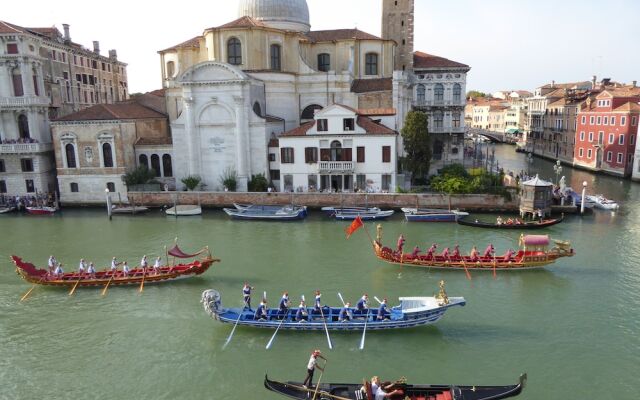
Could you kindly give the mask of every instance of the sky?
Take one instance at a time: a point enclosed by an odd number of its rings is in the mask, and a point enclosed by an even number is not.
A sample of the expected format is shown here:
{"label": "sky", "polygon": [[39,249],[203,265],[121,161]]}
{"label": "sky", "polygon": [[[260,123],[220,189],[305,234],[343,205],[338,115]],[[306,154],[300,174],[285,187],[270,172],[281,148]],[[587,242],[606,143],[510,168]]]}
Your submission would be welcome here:
{"label": "sky", "polygon": [[[415,49],[467,64],[472,68],[467,79],[467,90],[478,90],[490,93],[499,90],[532,90],[546,83],[591,80],[592,76],[607,77],[620,82],[640,81],[640,53],[637,46],[640,35],[640,1],[632,0],[435,0],[415,0]],[[150,91],[161,87],[160,59],[157,52],[201,34],[204,29],[221,25],[236,18],[238,0],[210,0],[206,2],[183,0],[178,3],[159,0],[152,2],[112,0],[98,8],[83,1],[71,0],[31,0],[25,13],[24,2],[3,1],[0,20],[28,27],[57,27],[62,32],[62,23],[70,23],[72,40],[91,49],[93,40],[99,40],[102,54],[107,55],[109,49],[117,49],[119,60],[128,63],[129,88],[132,93]],[[381,31],[381,0],[308,0],[312,30],[355,28],[380,36]]]}

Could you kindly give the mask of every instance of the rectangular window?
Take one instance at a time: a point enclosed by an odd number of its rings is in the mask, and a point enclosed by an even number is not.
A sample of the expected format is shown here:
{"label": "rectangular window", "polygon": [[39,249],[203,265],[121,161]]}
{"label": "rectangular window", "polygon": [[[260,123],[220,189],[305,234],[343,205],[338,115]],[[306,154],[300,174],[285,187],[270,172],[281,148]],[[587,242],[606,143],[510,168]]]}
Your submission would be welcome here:
{"label": "rectangular window", "polygon": [[595,122],[595,118],[594,116],[590,116],[590,123],[592,126]]}
{"label": "rectangular window", "polygon": [[604,133],[605,132],[601,131],[600,130],[598,138],[598,142],[601,146],[604,142]]}
{"label": "rectangular window", "polygon": [[358,146],[357,149],[357,162],[360,163],[364,163],[365,161],[365,147],[363,146]]}
{"label": "rectangular window", "polygon": [[16,43],[8,43],[7,46],[7,54],[18,54],[18,44]]}
{"label": "rectangular window", "polygon": [[77,56],[75,54],[73,57],[73,64],[76,65],[78,64],[77,60]]}
{"label": "rectangular window", "polygon": [[306,147],[305,150],[305,163],[317,163],[318,161],[318,148],[314,147]]}
{"label": "rectangular window", "polygon": [[635,145],[635,135],[631,135],[630,138],[630,145]]}
{"label": "rectangular window", "polygon": [[581,159],[584,155],[583,149],[581,148],[579,148],[579,156]]}
{"label": "rectangular window", "polygon": [[65,53],[60,54],[62,55],[62,61],[66,63],[66,53]]}
{"label": "rectangular window", "polygon": [[588,149],[587,152],[587,158],[590,159],[591,159],[592,153],[592,149]]}
{"label": "rectangular window", "polygon": [[326,119],[318,119],[317,122],[317,131],[321,132],[325,132],[328,131],[328,120]]}
{"label": "rectangular window", "polygon": [[288,192],[293,192],[293,175],[284,175],[283,180],[284,186],[284,190]]}
{"label": "rectangular window", "polygon": [[271,162],[275,162],[276,160],[276,154],[274,153],[270,153],[269,156],[269,161]]}
{"label": "rectangular window", "polygon": [[280,170],[270,170],[270,177],[272,181],[279,181],[280,179]]}
{"label": "rectangular window", "polygon": [[366,175],[362,174],[358,174],[357,176],[356,174],[356,185],[358,190],[360,190],[364,191],[366,188]]}
{"label": "rectangular window", "polygon": [[102,71],[106,71],[106,65],[103,61],[101,64],[101,67]]}
{"label": "rectangular window", "polygon": [[86,85],[87,83],[88,85],[88,78],[87,74],[82,74],[82,83]]}
{"label": "rectangular window", "polygon": [[580,141],[584,141],[585,139],[585,132],[580,132]]}
{"label": "rectangular window", "polygon": [[367,53],[365,57],[365,75],[378,75],[378,54],[374,53]]}
{"label": "rectangular window", "polygon": [[625,116],[621,116],[620,124],[621,126],[625,126],[626,124],[626,118]]}
{"label": "rectangular window", "polygon": [[28,180],[25,180],[26,190],[28,193],[32,193],[35,192],[35,188],[34,181],[30,179],[26,179]]}
{"label": "rectangular window", "polygon": [[344,118],[343,121],[343,130],[346,131],[353,131],[355,123],[354,118]]}
{"label": "rectangular window", "polygon": [[0,180],[0,193],[7,193],[7,191],[6,182],[4,180]]}
{"label": "rectangular window", "polygon": [[24,158],[26,159],[21,159],[21,168],[22,172],[32,172],[34,171],[33,164],[33,160],[28,158]]}
{"label": "rectangular window", "polygon": [[635,116],[634,115],[631,119],[631,124],[632,126],[636,126],[637,122],[637,117]]}
{"label": "rectangular window", "polygon": [[83,66],[84,66],[84,58],[82,57],[80,57],[80,65]]}
{"label": "rectangular window", "polygon": [[82,78],[81,74],[76,74],[76,81],[78,82],[82,82]]}
{"label": "rectangular window", "polygon": [[387,174],[383,174],[382,177],[382,184],[381,188],[383,192],[389,192],[391,184],[391,175]]}
{"label": "rectangular window", "polygon": [[385,163],[390,163],[391,161],[391,146],[382,146],[382,162]]}
{"label": "rectangular window", "polygon": [[97,61],[93,60],[92,61],[92,67],[93,69],[97,69]]}
{"label": "rectangular window", "polygon": [[622,134],[619,136],[618,143],[620,145],[624,145],[624,134]]}
{"label": "rectangular window", "polygon": [[74,193],[75,193],[79,192],[79,188],[78,183],[70,183],[70,191]]}
{"label": "rectangular window", "polygon": [[612,126],[616,124],[616,117],[614,116],[612,116],[610,120],[610,123]]}
{"label": "rectangular window", "polygon": [[308,175],[308,190],[311,191],[316,191],[318,187],[317,180],[317,175]]}
{"label": "rectangular window", "polygon": [[294,163],[294,149],[292,148],[281,148],[281,163],[284,164],[290,164]]}
{"label": "rectangular window", "polygon": [[613,133],[610,133],[609,136],[608,142],[609,144],[613,144],[615,141],[615,137]]}
{"label": "rectangular window", "polygon": [[328,72],[330,69],[330,55],[326,53],[324,53],[318,55],[318,70],[322,72]]}
{"label": "rectangular window", "polygon": [[586,116],[582,116],[581,121],[582,124],[586,124]]}
{"label": "rectangular window", "polygon": [[596,120],[596,124],[599,125],[601,125],[602,121],[602,117],[601,116],[597,116]]}
{"label": "rectangular window", "polygon": [[589,140],[587,141],[592,142],[593,142],[593,136],[594,136],[593,132],[589,132]]}
{"label": "rectangular window", "polygon": [[612,161],[612,157],[613,153],[610,151],[608,151],[607,154],[607,162],[611,162]]}
{"label": "rectangular window", "polygon": [[609,120],[608,117],[609,116],[604,116],[603,119],[603,125],[608,125]]}
{"label": "rectangular window", "polygon": [[0,159],[0,173],[5,172],[6,172],[5,165],[5,164],[4,160]]}
{"label": "rectangular window", "polygon": [[51,57],[51,59],[55,61],[57,59],[56,54],[56,50],[52,50]]}
{"label": "rectangular window", "polygon": [[618,164],[622,164],[623,162],[623,153],[617,153],[617,162]]}

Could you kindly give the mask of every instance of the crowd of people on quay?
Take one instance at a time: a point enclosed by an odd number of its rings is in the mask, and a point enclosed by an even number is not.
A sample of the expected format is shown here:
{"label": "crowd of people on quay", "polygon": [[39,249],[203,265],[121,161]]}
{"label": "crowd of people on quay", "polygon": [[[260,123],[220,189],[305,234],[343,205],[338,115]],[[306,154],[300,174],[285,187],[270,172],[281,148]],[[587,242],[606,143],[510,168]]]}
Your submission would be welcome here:
{"label": "crowd of people on quay", "polygon": [[0,141],[0,144],[28,144],[39,143],[39,141],[35,139],[27,137],[28,138],[10,139],[4,139]]}
{"label": "crowd of people on quay", "polygon": [[4,194],[0,194],[0,206],[5,207],[13,207],[19,210],[21,210],[27,207],[45,206],[50,207],[55,207],[55,197],[53,193],[38,193],[37,195],[21,196],[15,196]]}
{"label": "crowd of people on quay", "polygon": [[[118,261],[116,257],[112,257],[110,268],[109,267],[110,276],[115,276],[120,275],[123,277],[127,277],[132,273],[127,261]],[[76,271],[80,276],[86,276],[89,278],[95,278],[96,274],[95,266],[93,262],[88,262],[83,258],[81,258]],[[49,276],[61,277],[64,273],[64,265],[57,260],[54,255],[51,255],[47,261]],[[145,254],[140,261],[139,269],[145,271],[149,269],[151,274],[158,274],[162,265],[161,257],[157,257],[153,265],[150,268]],[[121,266],[121,270],[117,269]]]}
{"label": "crowd of people on quay", "polygon": [[[382,321],[390,318],[390,313],[387,299],[384,298],[377,309],[370,310],[368,295],[365,293],[358,301],[355,307],[352,307],[350,302],[345,302],[338,315],[338,320],[342,322],[348,322],[354,319],[361,318],[367,318],[371,315],[374,315],[376,320]],[[277,313],[270,315],[267,300],[264,296],[255,311],[251,307],[251,293],[255,288],[245,283],[242,290],[243,294],[244,309],[254,312],[254,319],[265,321],[275,317],[278,319],[285,318],[291,312],[293,312],[292,305],[288,292],[284,292],[279,302]],[[321,294],[320,290],[315,290],[314,303],[313,307],[307,307],[304,296],[302,296],[294,317],[295,321],[302,323],[310,321],[314,319],[325,319],[324,309],[330,308],[326,305],[322,305]]]}

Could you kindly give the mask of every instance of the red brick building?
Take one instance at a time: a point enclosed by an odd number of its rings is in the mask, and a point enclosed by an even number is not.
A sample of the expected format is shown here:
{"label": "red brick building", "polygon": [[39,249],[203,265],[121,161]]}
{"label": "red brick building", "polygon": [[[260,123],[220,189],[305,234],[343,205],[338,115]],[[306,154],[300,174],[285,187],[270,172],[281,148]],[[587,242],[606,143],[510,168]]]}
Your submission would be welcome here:
{"label": "red brick building", "polygon": [[575,141],[574,161],[575,165],[620,176],[629,176],[632,171],[636,141],[637,139],[640,110],[640,88],[633,86],[628,86],[619,88],[605,89],[594,97],[588,98],[583,104],[577,115],[577,123]]}

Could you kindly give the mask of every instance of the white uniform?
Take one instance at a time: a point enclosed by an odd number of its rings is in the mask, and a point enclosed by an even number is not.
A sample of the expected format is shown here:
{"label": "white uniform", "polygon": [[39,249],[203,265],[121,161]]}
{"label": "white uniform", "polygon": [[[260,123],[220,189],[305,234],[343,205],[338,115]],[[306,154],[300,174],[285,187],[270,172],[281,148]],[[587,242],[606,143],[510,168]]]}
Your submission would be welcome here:
{"label": "white uniform", "polygon": [[88,273],[91,274],[95,274],[95,268],[93,264],[91,263],[88,268]]}
{"label": "white uniform", "polygon": [[129,268],[126,262],[123,265],[123,270],[124,274],[128,274],[129,272]]}
{"label": "white uniform", "polygon": [[63,274],[63,270],[61,266],[59,264],[56,268],[54,273],[58,275],[59,275]]}
{"label": "white uniform", "polygon": [[313,370],[317,364],[317,357],[313,355],[311,355],[311,356],[308,363],[307,369],[309,370]]}
{"label": "white uniform", "polygon": [[142,258],[140,263],[140,267],[143,268],[147,268],[148,264],[146,257],[146,256]]}
{"label": "white uniform", "polygon": [[116,258],[112,259],[111,266],[111,271],[113,271],[117,270],[117,264],[118,264],[116,259],[114,259]]}
{"label": "white uniform", "polygon": [[55,256],[54,258],[53,256],[48,259],[48,266],[50,270],[53,270],[55,268],[56,264]]}
{"label": "white uniform", "polygon": [[161,267],[161,262],[159,258],[155,261],[153,268],[157,270],[158,269]]}
{"label": "white uniform", "polygon": [[79,273],[83,273],[85,270],[85,265],[84,261],[81,261],[79,264],[78,271]]}

